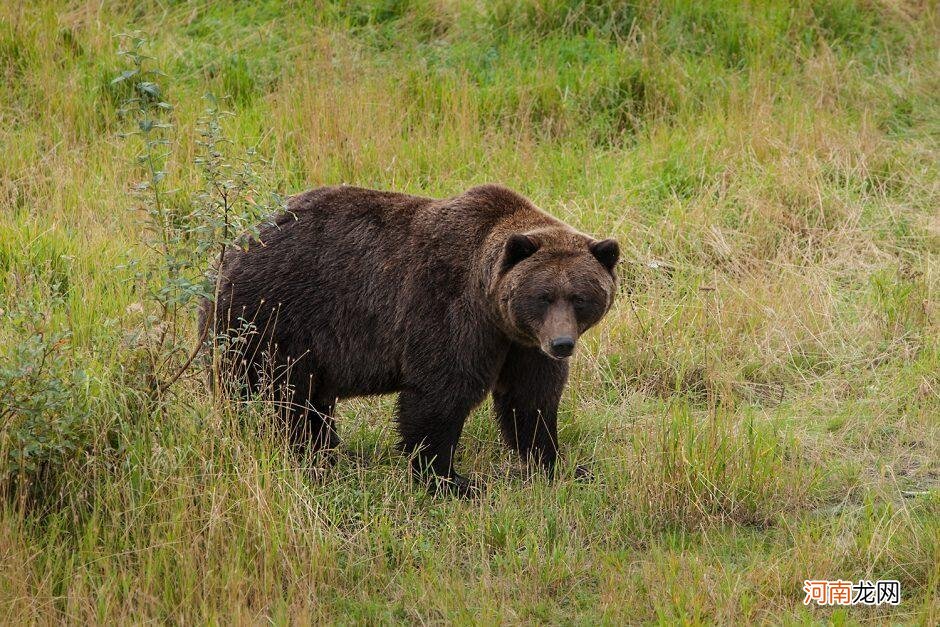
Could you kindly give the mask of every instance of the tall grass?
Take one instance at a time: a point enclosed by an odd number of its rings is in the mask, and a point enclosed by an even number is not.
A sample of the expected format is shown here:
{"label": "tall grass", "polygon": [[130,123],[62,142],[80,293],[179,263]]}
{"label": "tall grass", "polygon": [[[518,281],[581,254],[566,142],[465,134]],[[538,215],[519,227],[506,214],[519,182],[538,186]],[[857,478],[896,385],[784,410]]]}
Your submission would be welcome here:
{"label": "tall grass", "polygon": [[[11,622],[94,621],[584,622],[937,621],[940,553],[940,329],[938,325],[938,12],[933,3],[878,0],[772,2],[402,1],[308,3],[20,2],[0,6],[0,417],[0,607]],[[140,145],[119,136],[128,129],[117,34],[145,31],[168,111],[168,156],[162,166],[167,216],[192,217],[193,199],[206,201],[204,93],[227,95],[217,130],[234,156],[251,148],[266,159],[253,172],[251,202],[324,184],[350,183],[444,197],[486,180],[504,182],[579,229],[619,239],[624,253],[619,301],[576,358],[561,414],[565,467],[553,485],[528,477],[501,446],[487,406],[473,414],[462,439],[461,466],[487,482],[485,497],[473,502],[431,498],[411,486],[406,463],[394,452],[390,398],[342,402],[338,424],[346,452],[328,473],[301,468],[268,430],[264,404],[232,406],[213,398],[195,367],[154,401],[148,318],[160,309],[147,296],[173,269],[146,278],[136,268],[166,260],[148,245],[146,207],[132,189],[147,174],[135,160]],[[801,605],[803,579],[900,579],[903,603],[897,607],[829,610]],[[178,312],[179,348],[196,343],[195,313],[184,298]],[[187,356],[174,347],[161,377],[166,381]],[[571,481],[577,463],[594,466],[594,483]],[[196,248],[209,270],[215,253]]]}

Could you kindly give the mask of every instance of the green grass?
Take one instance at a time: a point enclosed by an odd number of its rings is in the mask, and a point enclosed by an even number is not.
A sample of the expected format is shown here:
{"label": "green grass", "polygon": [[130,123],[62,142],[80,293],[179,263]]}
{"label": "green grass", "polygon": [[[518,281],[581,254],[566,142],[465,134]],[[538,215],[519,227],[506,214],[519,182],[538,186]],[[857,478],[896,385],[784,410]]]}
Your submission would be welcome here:
{"label": "green grass", "polygon": [[[940,229],[938,169],[940,15],[935,3],[882,0],[730,2],[460,1],[302,2],[3,3],[0,17],[0,381],[20,386],[0,391],[0,474],[6,482],[0,515],[0,613],[11,621],[609,623],[886,622],[936,624],[940,615]],[[207,91],[231,96],[225,130],[237,147],[255,146],[268,161],[262,172],[268,189],[286,194],[323,184],[348,183],[445,197],[486,181],[504,182],[579,229],[620,240],[623,256],[619,302],[576,356],[561,415],[565,468],[556,484],[521,479],[518,463],[501,447],[486,405],[473,414],[463,435],[460,466],[489,484],[485,497],[473,502],[428,498],[409,482],[406,461],[394,452],[390,398],[341,403],[339,425],[349,452],[326,476],[312,478],[292,461],[276,438],[258,435],[266,410],[215,403],[198,372],[184,378],[161,405],[147,400],[138,345],[147,328],[132,262],[149,257],[131,186],[142,177],[117,110],[125,97],[116,34],[136,29],[147,33],[173,111],[168,186],[180,208],[199,187],[196,124]],[[903,601],[899,607],[829,609],[803,606],[802,581],[809,578],[900,579]],[[598,479],[585,485],[570,480],[575,463],[592,463]],[[46,461],[25,485],[17,466],[43,454]]]}

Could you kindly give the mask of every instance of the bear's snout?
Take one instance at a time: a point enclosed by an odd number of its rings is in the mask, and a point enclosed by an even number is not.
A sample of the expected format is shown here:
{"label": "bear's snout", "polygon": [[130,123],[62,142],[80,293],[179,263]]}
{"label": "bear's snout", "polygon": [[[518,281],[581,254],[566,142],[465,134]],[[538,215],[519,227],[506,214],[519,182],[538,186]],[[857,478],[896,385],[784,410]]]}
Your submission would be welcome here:
{"label": "bear's snout", "polygon": [[574,309],[566,299],[559,299],[551,304],[536,332],[541,350],[549,356],[558,359],[566,359],[573,354],[579,329]]}
{"label": "bear's snout", "polygon": [[552,339],[549,343],[550,354],[554,357],[559,358],[566,358],[571,356],[574,350],[575,344],[575,340],[570,336],[562,336]]}

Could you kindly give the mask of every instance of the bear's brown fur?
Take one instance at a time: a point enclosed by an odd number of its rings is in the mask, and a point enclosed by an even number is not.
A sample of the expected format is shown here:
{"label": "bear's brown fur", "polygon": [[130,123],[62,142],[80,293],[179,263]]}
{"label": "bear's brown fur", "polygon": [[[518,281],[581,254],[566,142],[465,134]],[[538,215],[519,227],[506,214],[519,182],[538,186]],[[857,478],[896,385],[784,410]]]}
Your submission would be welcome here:
{"label": "bear's brown fur", "polygon": [[287,211],[262,228],[246,250],[229,250],[222,267],[218,307],[205,303],[204,326],[215,315],[214,337],[241,336],[226,352],[224,374],[255,392],[268,374],[280,406],[286,409],[293,441],[299,448],[335,448],[338,444],[333,418],[337,398],[399,392],[397,418],[402,448],[412,456],[415,472],[437,487],[466,493],[473,485],[454,471],[453,456],[467,415],[492,390],[495,410],[506,444],[551,472],[557,455],[557,407],[568,374],[568,358],[579,335],[598,322],[611,306],[617,286],[614,270],[620,252],[614,239],[596,240],[547,215],[517,193],[498,185],[483,185],[452,198],[440,200],[346,186],[315,189],[290,198]]}

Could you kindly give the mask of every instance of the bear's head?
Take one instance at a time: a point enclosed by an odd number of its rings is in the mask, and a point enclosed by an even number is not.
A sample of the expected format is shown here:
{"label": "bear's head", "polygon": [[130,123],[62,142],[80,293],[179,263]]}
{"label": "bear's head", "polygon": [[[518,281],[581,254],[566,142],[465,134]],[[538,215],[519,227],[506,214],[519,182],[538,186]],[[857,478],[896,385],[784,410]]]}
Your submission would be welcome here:
{"label": "bear's head", "polygon": [[506,239],[496,264],[496,300],[504,331],[515,341],[528,346],[536,346],[552,358],[565,359],[571,356],[580,335],[601,320],[612,304],[616,288],[615,266],[619,258],[619,246],[614,239],[596,240],[562,226],[557,226],[510,234]]}

